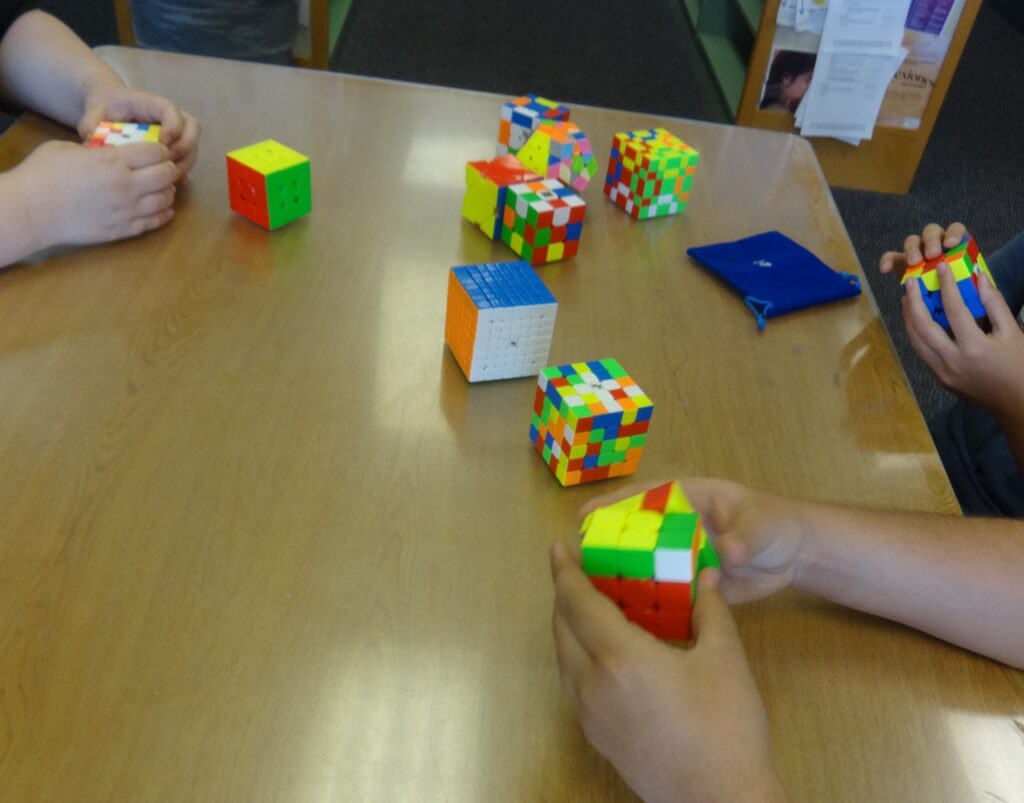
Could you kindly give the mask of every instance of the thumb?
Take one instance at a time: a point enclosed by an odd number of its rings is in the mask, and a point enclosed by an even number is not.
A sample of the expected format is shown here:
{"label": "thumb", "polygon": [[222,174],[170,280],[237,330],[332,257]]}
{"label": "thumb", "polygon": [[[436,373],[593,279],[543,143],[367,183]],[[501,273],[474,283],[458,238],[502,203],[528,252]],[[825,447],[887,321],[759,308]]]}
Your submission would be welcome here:
{"label": "thumb", "polygon": [[704,569],[697,578],[698,588],[697,597],[692,618],[695,640],[697,645],[714,649],[739,643],[738,633],[730,610],[721,595],[718,588],[720,575],[716,569]]}
{"label": "thumb", "polygon": [[84,140],[91,136],[100,123],[103,122],[104,108],[100,106],[94,106],[84,112],[78,124],[78,132],[81,138]]}

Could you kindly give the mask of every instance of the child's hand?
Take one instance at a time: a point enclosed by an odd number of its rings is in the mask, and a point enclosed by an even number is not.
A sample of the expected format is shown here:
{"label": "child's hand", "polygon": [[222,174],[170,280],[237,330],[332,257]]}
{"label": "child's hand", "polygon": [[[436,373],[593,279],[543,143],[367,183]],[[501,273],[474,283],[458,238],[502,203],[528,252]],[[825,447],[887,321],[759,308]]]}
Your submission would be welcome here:
{"label": "child's hand", "polygon": [[766,715],[729,610],[717,591],[715,571],[703,571],[693,618],[696,640],[692,650],[670,648],[625,619],[619,608],[594,588],[565,544],[554,544],[550,554],[555,593],[553,628],[562,683],[589,742],[613,764],[628,784],[646,801],[705,800],[768,801],[785,799],[771,756]]}
{"label": "child's hand", "polygon": [[180,168],[169,160],[168,148],[159,143],[137,143],[116,147],[92,149],[66,142],[48,142],[38,148],[10,173],[17,191],[25,201],[26,224],[32,229],[35,250],[57,244],[79,244],[101,242],[134,236],[163,225],[172,218],[176,191],[174,185],[182,176]]}
{"label": "child's hand", "polygon": [[88,95],[85,102],[85,110],[78,124],[78,132],[83,139],[88,138],[101,121],[157,123],[161,125],[161,142],[168,147],[171,161],[178,165],[184,178],[194,166],[197,157],[200,128],[198,121],[165,98],[145,92],[107,85],[95,90]]}
{"label": "child's hand", "polygon": [[[719,554],[722,563],[721,594],[730,604],[751,601],[776,593],[794,582],[800,570],[805,537],[800,512],[803,503],[757,491],[735,482],[712,479],[690,479],[680,481],[694,508],[700,513]],[[621,488],[611,494],[593,499],[581,508],[580,515],[584,516],[592,510],[636,494],[663,482],[648,485],[632,485]]]}
{"label": "child's hand", "polygon": [[899,277],[908,265],[918,264],[926,259],[932,259],[939,256],[947,250],[957,245],[967,234],[966,226],[957,222],[944,229],[939,224],[933,223],[926,226],[921,235],[911,235],[906,238],[903,252],[887,252],[881,257],[879,267],[881,273],[888,273],[897,268]]}
{"label": "child's hand", "polygon": [[942,327],[935,323],[923,302],[918,282],[909,282],[902,303],[905,326],[913,348],[945,387],[988,411],[1001,421],[1019,418],[1024,407],[1024,334],[1000,292],[982,274],[978,283],[979,295],[992,325],[992,333],[985,333],[977,324],[962,298],[954,277],[948,266],[942,263],[938,269],[943,307],[955,339],[951,339]]}

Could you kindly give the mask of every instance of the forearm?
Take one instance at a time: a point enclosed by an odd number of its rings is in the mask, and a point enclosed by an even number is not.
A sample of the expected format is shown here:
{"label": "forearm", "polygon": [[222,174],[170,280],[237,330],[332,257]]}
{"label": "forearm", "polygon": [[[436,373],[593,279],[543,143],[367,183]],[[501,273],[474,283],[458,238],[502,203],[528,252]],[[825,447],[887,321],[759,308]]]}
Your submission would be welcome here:
{"label": "forearm", "polygon": [[894,620],[1017,667],[1024,668],[1024,523],[1011,520],[969,519],[923,515],[885,513],[808,504],[801,509],[804,546],[794,585],[849,607]]}
{"label": "forearm", "polygon": [[45,247],[46,243],[40,241],[38,234],[38,221],[34,220],[33,211],[18,172],[18,167],[13,170],[0,174],[0,268],[6,267]]}
{"label": "forearm", "polygon": [[41,11],[32,11],[20,17],[0,42],[0,95],[5,101],[40,113],[71,127],[75,127],[84,110],[86,99],[91,92],[104,87],[122,87],[123,83],[117,74],[92,52],[73,32],[57,19]]}

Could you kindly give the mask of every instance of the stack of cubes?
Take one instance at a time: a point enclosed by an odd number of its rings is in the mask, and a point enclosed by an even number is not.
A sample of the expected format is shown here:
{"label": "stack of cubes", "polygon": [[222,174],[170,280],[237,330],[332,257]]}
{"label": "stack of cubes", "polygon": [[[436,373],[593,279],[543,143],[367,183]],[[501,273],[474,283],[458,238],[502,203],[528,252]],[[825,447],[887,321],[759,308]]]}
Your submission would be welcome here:
{"label": "stack of cubes", "polygon": [[526,167],[540,173],[545,177],[555,179],[581,193],[596,173],[597,163],[586,135],[572,122],[553,122],[543,121],[516,155],[520,162]]}
{"label": "stack of cubes", "polygon": [[586,207],[584,200],[554,178],[516,184],[508,186],[500,239],[517,254],[534,266],[574,256],[578,248]]}
{"label": "stack of cubes", "polygon": [[227,153],[227,170],[230,205],[234,211],[266,229],[273,230],[309,213],[311,209],[311,183],[310,160],[305,156],[273,140],[266,140]]}
{"label": "stack of cubes", "polygon": [[617,133],[614,137],[604,191],[613,202],[636,219],[645,220],[680,213],[685,209],[700,153],[662,128]]}
{"label": "stack of cubes", "polygon": [[528,169],[514,156],[504,155],[489,161],[485,160],[469,162],[466,168],[466,192],[463,199],[462,216],[479,227],[490,239],[497,240],[501,237],[508,186],[540,180],[543,176]]}
{"label": "stack of cubes", "polygon": [[535,129],[544,121],[569,121],[570,108],[534,94],[528,94],[503,104],[499,128],[497,155],[511,154],[515,155],[526,143]]}
{"label": "stack of cubes", "polygon": [[940,256],[907,268],[900,283],[905,287],[908,281],[918,281],[922,298],[932,317],[937,323],[948,330],[950,326],[942,303],[941,288],[937,268],[940,263],[948,264],[966,305],[978,322],[984,326],[987,322],[987,313],[981,300],[978,287],[981,275],[985,274],[994,286],[995,282],[972,236],[967,236],[959,244]]}
{"label": "stack of cubes", "polygon": [[93,148],[124,145],[139,142],[159,142],[161,128],[159,124],[141,123],[101,122],[90,137],[85,143],[86,147]]}
{"label": "stack of cubes", "polygon": [[698,515],[677,483],[669,483],[592,512],[583,523],[581,548],[583,569],[597,588],[619,606],[627,618],[662,639],[689,640],[691,636],[691,616],[696,597],[698,573],[704,568],[718,568],[720,562]]}
{"label": "stack of cubes", "polygon": [[653,403],[615,359],[603,359],[545,368],[539,375],[530,430],[531,441],[562,485],[566,486],[632,474],[637,470],[653,413]]}
{"label": "stack of cubes", "polygon": [[445,330],[445,340],[467,379],[474,382],[536,375],[547,362],[557,313],[557,301],[529,265],[521,261],[470,265],[452,268],[449,275]]}

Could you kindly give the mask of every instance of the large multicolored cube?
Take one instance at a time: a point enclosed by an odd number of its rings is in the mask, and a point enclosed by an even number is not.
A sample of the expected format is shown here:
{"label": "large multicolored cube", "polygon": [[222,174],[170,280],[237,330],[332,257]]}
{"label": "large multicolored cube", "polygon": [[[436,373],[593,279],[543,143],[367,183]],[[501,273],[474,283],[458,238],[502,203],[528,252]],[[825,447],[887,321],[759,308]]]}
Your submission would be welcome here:
{"label": "large multicolored cube", "polygon": [[583,522],[581,548],[583,569],[597,588],[619,606],[627,618],[662,639],[687,640],[691,639],[691,616],[697,593],[697,577],[703,568],[720,568],[720,561],[697,512],[693,508],[679,484],[672,482],[591,512]]}
{"label": "large multicolored cube", "polygon": [[266,140],[229,152],[226,157],[230,206],[236,212],[268,230],[274,230],[311,212],[311,178],[310,159],[274,140]]}
{"label": "large multicolored cube", "polygon": [[470,265],[452,268],[449,275],[445,330],[445,341],[469,382],[503,379],[535,375],[547,363],[557,312],[557,301],[531,267],[523,261]]}
{"label": "large multicolored cube", "polygon": [[543,121],[569,121],[570,108],[534,94],[527,94],[504,104],[501,111],[497,151],[497,155],[510,154],[515,155],[525,144],[536,127]]}
{"label": "large multicolored cube", "polygon": [[940,280],[937,270],[939,264],[944,262],[949,265],[964,302],[980,325],[986,326],[988,322],[987,313],[979,295],[979,282],[983,273],[995,287],[995,282],[973,237],[967,235],[961,242],[938,257],[907,267],[901,281],[905,292],[907,282],[915,280],[919,283],[922,298],[932,317],[938,324],[949,330],[950,326],[942,301]]}
{"label": "large multicolored cube", "polygon": [[632,474],[636,471],[643,451],[654,408],[653,403],[616,360],[608,359],[547,367],[539,375],[529,435],[535,447],[561,484],[566,486]]}
{"label": "large multicolored cube", "polygon": [[597,163],[588,138],[574,123],[567,121],[551,122],[542,120],[521,149],[515,154],[522,164],[548,178],[555,179],[581,193],[596,173]]}
{"label": "large multicolored cube", "polygon": [[160,125],[149,123],[139,123],[101,122],[90,137],[85,143],[86,147],[93,148],[124,145],[139,142],[159,142],[161,130]]}
{"label": "large multicolored cube", "polygon": [[680,213],[685,209],[699,158],[697,151],[662,128],[614,134],[604,192],[614,203],[636,219],[645,220]]}
{"label": "large multicolored cube", "polygon": [[494,240],[500,239],[508,186],[542,179],[541,175],[525,167],[515,156],[504,155],[489,161],[485,160],[469,162],[466,168],[466,188],[462,208],[462,216],[479,227],[486,234]]}
{"label": "large multicolored cube", "polygon": [[572,257],[577,253],[587,204],[578,195],[554,178],[508,186],[500,239],[515,252],[534,266]]}

